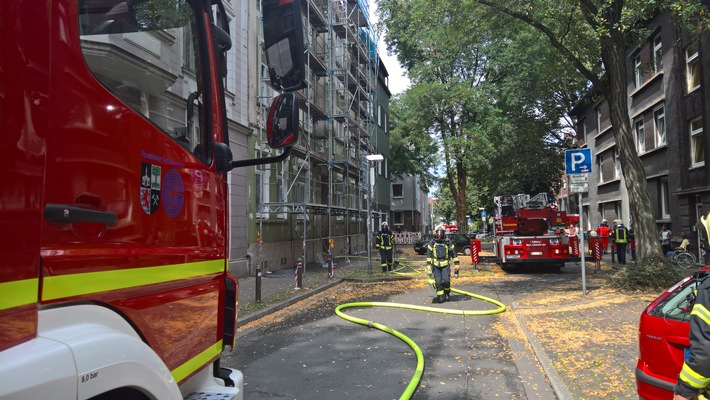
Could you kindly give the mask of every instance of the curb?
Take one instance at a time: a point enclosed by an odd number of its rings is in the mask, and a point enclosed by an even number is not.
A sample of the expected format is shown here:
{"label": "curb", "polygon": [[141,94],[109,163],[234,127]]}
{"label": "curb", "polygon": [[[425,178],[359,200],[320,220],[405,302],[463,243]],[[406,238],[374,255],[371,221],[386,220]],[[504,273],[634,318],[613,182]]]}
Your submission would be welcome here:
{"label": "curb", "polygon": [[[276,311],[296,303],[316,294],[320,293],[343,282],[343,279],[338,279],[316,288],[307,290],[289,299],[254,312],[242,318],[237,319],[238,327],[266,316]],[[236,334],[240,337],[244,332]]]}
{"label": "curb", "polygon": [[[559,375],[551,360],[542,346],[535,337],[527,328],[524,317],[516,313],[514,314],[535,354],[544,372],[550,383],[555,394],[559,400],[574,400],[573,396]],[[515,303],[512,304],[513,308],[516,308]]]}

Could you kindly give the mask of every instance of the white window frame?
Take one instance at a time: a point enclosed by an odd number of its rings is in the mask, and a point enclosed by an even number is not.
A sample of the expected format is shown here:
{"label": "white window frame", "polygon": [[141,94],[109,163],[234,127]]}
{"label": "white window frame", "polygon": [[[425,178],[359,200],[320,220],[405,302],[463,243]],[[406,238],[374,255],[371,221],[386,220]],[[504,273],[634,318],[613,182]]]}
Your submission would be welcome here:
{"label": "white window frame", "polygon": [[663,71],[663,56],[662,41],[662,37],[660,33],[653,38],[653,48],[654,68],[654,72],[657,74]]}
{"label": "white window frame", "polygon": [[636,137],[636,147],[639,154],[642,154],[646,152],[645,134],[645,130],[643,117],[641,117],[633,121],[634,133]]}
{"label": "white window frame", "polygon": [[653,110],[654,126],[654,137],[656,142],[655,145],[656,148],[666,144],[667,136],[665,114],[665,109],[663,105],[657,107]]}
{"label": "white window frame", "polygon": [[638,52],[633,56],[634,74],[634,83],[636,88],[640,87],[642,83],[641,57],[640,52]]}
{"label": "white window frame", "polygon": [[602,131],[602,118],[601,107],[600,107],[596,109],[597,119],[597,132],[599,135]]}
{"label": "white window frame", "polygon": [[258,169],[255,172],[255,190],[258,190],[255,194],[256,217],[262,219],[269,219],[268,206],[262,207],[260,209],[260,203],[263,204],[269,203],[269,188],[270,170],[266,169],[262,170]]}
{"label": "white window frame", "polygon": [[599,183],[605,183],[603,172],[603,154],[601,154],[597,156],[597,163],[598,177]]}
{"label": "white window frame", "polygon": [[619,179],[620,175],[620,170],[621,170],[620,166],[619,155],[616,147],[615,149],[612,149],[612,156],[614,160],[614,180]]}
{"label": "white window frame", "polygon": [[668,219],[670,218],[670,196],[669,183],[667,178],[663,178],[660,182],[660,191],[661,195],[660,202],[660,208],[661,218]]}
{"label": "white window frame", "polygon": [[[401,183],[393,183],[392,186],[392,198],[403,198],[404,196],[404,185]],[[395,187],[399,187],[400,189],[399,194],[398,196],[395,190]]]}
{"label": "white window frame", "polygon": [[692,92],[700,87],[700,62],[697,42],[694,42],[686,48],[686,71],[687,87],[688,93]]}
{"label": "white window frame", "polygon": [[404,221],[403,212],[399,211],[395,211],[397,212],[393,212],[393,226],[402,226],[404,225]]}
{"label": "white window frame", "polygon": [[[701,117],[691,120],[689,124],[690,144],[691,168],[697,168],[705,165],[704,152],[704,135]],[[694,129],[693,126],[698,122],[698,127]]]}

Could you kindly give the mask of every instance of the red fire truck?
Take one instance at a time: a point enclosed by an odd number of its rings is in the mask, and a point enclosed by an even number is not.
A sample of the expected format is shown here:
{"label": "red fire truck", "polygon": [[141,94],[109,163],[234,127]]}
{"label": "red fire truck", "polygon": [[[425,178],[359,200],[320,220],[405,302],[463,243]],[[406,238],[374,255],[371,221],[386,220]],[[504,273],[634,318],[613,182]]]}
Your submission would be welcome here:
{"label": "red fire truck", "polygon": [[560,211],[550,204],[546,193],[541,193],[531,198],[530,195],[503,195],[494,197],[497,209],[494,219],[494,262],[498,263],[505,269],[510,267],[535,264],[544,265],[555,268],[562,268],[565,262],[579,261],[581,259],[572,255],[570,240],[566,233],[568,219],[565,211]]}
{"label": "red fire truck", "polygon": [[[224,90],[227,51],[231,45],[225,10],[220,0],[31,0],[0,2],[0,150],[0,399],[158,399],[201,398],[242,399],[243,378],[239,371],[219,367],[220,354],[234,346],[239,282],[228,273],[229,214],[227,173],[231,168],[278,161],[287,157],[298,132],[298,115],[293,92],[276,97],[268,122],[271,147],[285,147],[280,155],[259,160],[233,160],[229,145]],[[303,85],[302,34],[298,1],[264,0],[263,10],[265,45],[273,86],[287,92]]]}

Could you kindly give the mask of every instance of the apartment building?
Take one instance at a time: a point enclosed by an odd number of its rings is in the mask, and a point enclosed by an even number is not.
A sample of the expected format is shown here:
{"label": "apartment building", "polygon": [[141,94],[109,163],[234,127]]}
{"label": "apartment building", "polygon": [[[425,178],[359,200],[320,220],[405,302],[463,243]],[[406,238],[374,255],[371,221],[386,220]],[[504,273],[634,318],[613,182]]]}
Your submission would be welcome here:
{"label": "apartment building", "polygon": [[[377,38],[370,23],[369,4],[367,0],[300,0],[304,33],[304,51],[307,69],[307,86],[297,92],[300,107],[301,135],[290,156],[281,163],[232,170],[228,178],[232,203],[230,226],[230,270],[237,276],[253,275],[258,266],[267,271],[293,267],[297,259],[305,259],[306,267],[321,266],[330,256],[339,262],[338,257],[367,253],[367,199],[370,195],[374,226],[387,219],[389,212],[388,137],[389,105],[388,74],[376,51]],[[270,150],[266,144],[266,118],[271,100],[278,94],[270,86],[263,48],[260,1],[230,0],[225,11],[231,18],[233,46],[229,53],[229,75],[226,80],[231,150],[237,159],[279,155],[281,150]],[[367,155],[382,155],[383,161],[368,162]]]}
{"label": "apartment building", "polygon": [[[710,37],[707,31],[690,38],[673,25],[666,14],[662,14],[647,22],[649,35],[644,42],[627,50],[629,76],[628,89],[628,107],[637,151],[644,165],[649,192],[654,206],[653,214],[659,227],[664,224],[668,225],[679,242],[682,232],[689,233],[694,253],[698,253],[700,236],[695,226],[702,211],[710,208],[710,163],[706,163],[710,143],[705,139],[710,113]],[[593,229],[604,219],[610,220],[621,218],[627,226],[633,227],[634,223],[630,218],[628,194],[618,158],[617,146],[610,120],[609,105],[591,91],[570,113],[576,120],[578,146],[591,148],[595,161],[589,179],[589,192],[583,196],[582,201],[586,229]],[[572,199],[573,209],[578,208]]]}

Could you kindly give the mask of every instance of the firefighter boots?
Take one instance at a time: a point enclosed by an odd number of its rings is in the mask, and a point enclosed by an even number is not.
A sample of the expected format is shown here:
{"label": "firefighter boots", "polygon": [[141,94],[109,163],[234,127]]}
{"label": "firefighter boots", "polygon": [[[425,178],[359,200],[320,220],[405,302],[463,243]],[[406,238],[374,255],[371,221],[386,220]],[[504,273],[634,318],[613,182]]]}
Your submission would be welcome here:
{"label": "firefighter boots", "polygon": [[446,300],[445,299],[444,295],[438,295],[437,298],[438,303],[442,303]]}
{"label": "firefighter boots", "polygon": [[445,293],[444,298],[445,301],[450,301],[450,295],[449,293]]}

